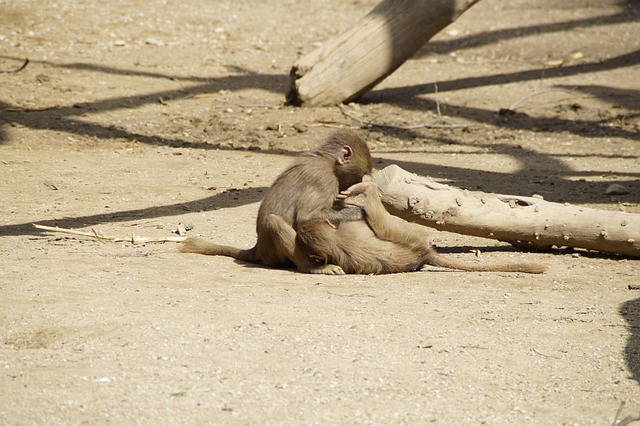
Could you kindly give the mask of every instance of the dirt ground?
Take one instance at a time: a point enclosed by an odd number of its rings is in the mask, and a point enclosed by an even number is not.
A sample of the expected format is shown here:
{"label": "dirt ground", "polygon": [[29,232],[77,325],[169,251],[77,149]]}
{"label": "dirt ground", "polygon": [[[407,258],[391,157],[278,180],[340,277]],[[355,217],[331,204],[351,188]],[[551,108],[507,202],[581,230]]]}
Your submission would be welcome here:
{"label": "dirt ground", "polygon": [[[33,223],[125,236],[167,237],[183,222],[194,226],[192,233],[241,247],[253,246],[255,216],[263,192],[294,156],[321,141],[333,128],[359,125],[335,107],[298,108],[283,106],[291,64],[372,9],[374,0],[271,1],[225,0],[158,1],[0,0],[0,70],[15,71],[29,58],[26,68],[0,76],[0,424],[518,424],[604,425],[640,414],[640,292],[628,286],[640,282],[639,260],[578,250],[526,253],[496,241],[438,232],[433,239],[444,255],[473,260],[476,247],[482,262],[531,261],[551,266],[542,277],[510,273],[469,273],[426,268],[422,272],[382,276],[315,276],[251,266],[231,259],[176,253],[176,244],[105,243],[89,238],[38,232]],[[348,110],[359,117],[396,126],[360,130],[371,145],[377,168],[395,163],[410,171],[472,190],[526,195],[539,194],[550,201],[640,213],[640,12],[639,2],[579,0],[483,0],[431,41],[406,64]],[[611,182],[627,187],[627,195],[605,195]],[[399,129],[420,124],[446,124],[441,128]]]}

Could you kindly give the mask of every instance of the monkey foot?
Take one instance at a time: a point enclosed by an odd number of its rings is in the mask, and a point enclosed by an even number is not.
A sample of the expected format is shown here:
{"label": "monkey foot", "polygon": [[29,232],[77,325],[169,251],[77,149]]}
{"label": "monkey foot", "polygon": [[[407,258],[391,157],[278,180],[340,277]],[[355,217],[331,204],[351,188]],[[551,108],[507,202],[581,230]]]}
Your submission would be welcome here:
{"label": "monkey foot", "polygon": [[309,273],[315,274],[334,275],[345,275],[344,271],[340,266],[336,265],[327,264],[319,267],[313,268],[309,270]]}

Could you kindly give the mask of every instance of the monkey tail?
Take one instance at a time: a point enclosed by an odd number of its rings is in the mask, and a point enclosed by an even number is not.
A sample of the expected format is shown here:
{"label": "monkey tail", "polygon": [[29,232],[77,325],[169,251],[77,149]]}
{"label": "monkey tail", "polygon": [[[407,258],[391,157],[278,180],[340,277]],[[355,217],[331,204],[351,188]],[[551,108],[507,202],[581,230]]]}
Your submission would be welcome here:
{"label": "monkey tail", "polygon": [[248,249],[241,249],[229,246],[216,244],[199,237],[189,237],[181,245],[179,249],[181,252],[202,254],[205,255],[215,255],[231,257],[239,260],[256,263],[259,263],[256,255],[256,251],[255,247]]}
{"label": "monkey tail", "polygon": [[475,272],[517,272],[535,274],[541,274],[547,271],[548,267],[544,265],[532,263],[516,263],[494,264],[476,264],[447,258],[435,252],[432,252],[427,259],[426,263],[430,265],[452,269]]}

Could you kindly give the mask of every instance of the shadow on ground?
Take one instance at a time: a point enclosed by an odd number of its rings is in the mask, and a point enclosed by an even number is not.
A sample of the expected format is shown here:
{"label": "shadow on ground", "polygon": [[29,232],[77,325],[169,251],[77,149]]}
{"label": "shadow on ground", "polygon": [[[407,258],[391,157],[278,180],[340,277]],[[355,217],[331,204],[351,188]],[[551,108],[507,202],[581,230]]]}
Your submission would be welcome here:
{"label": "shadow on ground", "polygon": [[628,301],[621,305],[619,311],[620,315],[624,318],[627,323],[627,326],[630,332],[624,352],[625,360],[628,368],[632,375],[631,378],[640,383],[640,298],[636,298]]}

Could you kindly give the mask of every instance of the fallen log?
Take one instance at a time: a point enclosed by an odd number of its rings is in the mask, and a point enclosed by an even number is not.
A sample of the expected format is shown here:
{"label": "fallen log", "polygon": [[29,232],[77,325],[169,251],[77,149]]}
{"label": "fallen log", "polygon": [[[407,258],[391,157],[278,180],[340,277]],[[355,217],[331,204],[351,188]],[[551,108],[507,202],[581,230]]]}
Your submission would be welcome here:
{"label": "fallen log", "polygon": [[355,100],[390,74],[409,58],[432,37],[452,22],[479,0],[384,0],[351,28],[323,44],[322,46],[297,61],[290,70],[291,86],[287,98],[287,104],[314,106],[335,104]]}
{"label": "fallen log", "polygon": [[378,186],[385,207],[393,214],[406,220],[428,226],[439,230],[488,238],[510,243],[520,248],[548,248],[552,246],[579,248],[640,257],[640,215],[616,211],[608,211],[566,204],[547,202],[540,198],[497,194],[463,190],[439,183],[427,178],[410,173],[397,166],[393,165],[374,173],[373,180]]}

